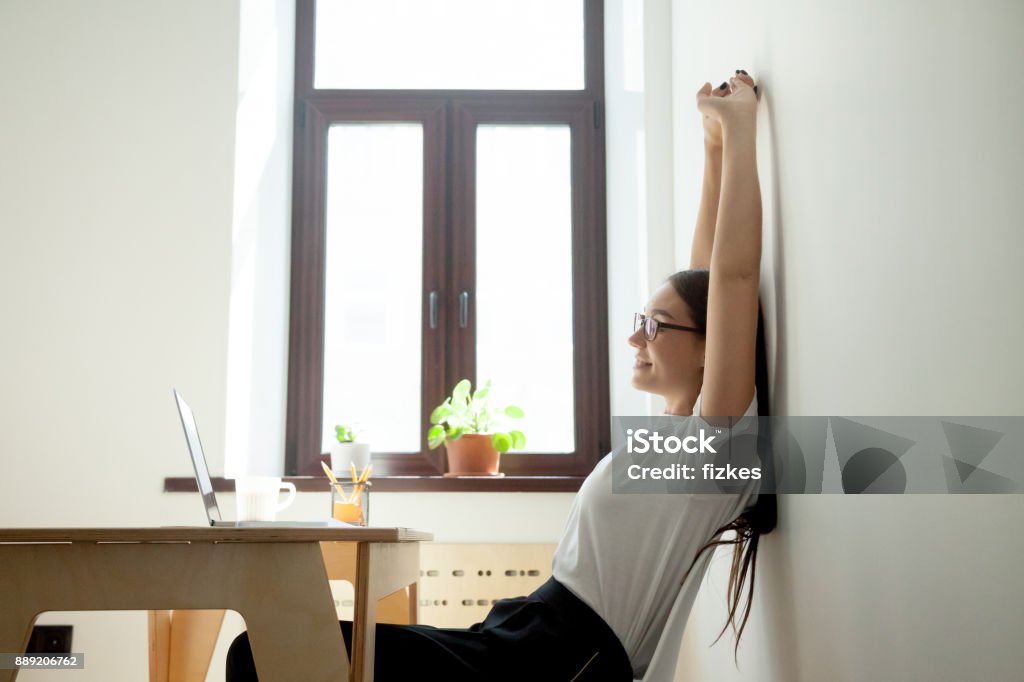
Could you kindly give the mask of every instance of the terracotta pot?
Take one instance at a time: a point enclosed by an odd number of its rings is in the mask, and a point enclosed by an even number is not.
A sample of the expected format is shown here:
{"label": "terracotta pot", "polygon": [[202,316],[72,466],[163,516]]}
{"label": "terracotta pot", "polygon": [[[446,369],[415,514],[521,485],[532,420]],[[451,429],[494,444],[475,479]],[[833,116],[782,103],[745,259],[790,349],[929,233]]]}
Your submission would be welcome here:
{"label": "terracotta pot", "polygon": [[465,434],[456,440],[450,440],[445,443],[448,456],[448,472],[454,475],[483,474],[497,475],[498,471],[500,453],[492,446],[492,438],[490,434]]}

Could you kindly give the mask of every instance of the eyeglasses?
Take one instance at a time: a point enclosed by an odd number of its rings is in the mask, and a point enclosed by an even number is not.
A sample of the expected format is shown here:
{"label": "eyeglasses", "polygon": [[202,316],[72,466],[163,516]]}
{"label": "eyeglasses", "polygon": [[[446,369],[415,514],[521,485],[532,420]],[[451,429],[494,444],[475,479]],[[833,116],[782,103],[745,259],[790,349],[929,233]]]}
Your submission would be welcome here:
{"label": "eyeglasses", "polygon": [[692,327],[678,325],[666,323],[640,313],[635,313],[634,324],[634,332],[643,329],[644,337],[647,341],[653,341],[657,336],[659,329],[671,329],[683,331],[688,331],[703,334],[703,330]]}

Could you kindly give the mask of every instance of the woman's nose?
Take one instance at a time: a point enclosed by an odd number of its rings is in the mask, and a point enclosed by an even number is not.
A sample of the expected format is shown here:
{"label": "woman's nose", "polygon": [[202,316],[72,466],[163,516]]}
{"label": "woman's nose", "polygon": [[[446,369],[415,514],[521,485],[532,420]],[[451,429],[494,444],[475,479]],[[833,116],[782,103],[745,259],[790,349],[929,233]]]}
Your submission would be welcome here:
{"label": "woman's nose", "polygon": [[645,347],[646,341],[640,329],[631,334],[628,338],[628,342],[631,346],[639,349]]}

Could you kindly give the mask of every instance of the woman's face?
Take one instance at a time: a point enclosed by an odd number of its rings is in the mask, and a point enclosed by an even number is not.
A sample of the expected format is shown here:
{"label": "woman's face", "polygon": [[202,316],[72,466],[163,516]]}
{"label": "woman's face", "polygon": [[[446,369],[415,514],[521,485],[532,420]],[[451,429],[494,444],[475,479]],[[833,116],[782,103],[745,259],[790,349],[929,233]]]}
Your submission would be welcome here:
{"label": "woman's face", "polygon": [[[628,341],[636,350],[632,381],[634,388],[669,398],[694,386],[700,387],[704,362],[704,336],[693,332],[670,329],[661,327],[653,341],[646,341],[642,328],[630,335]],[[689,307],[678,294],[670,282],[666,282],[653,295],[644,311],[644,315],[666,323],[687,326],[695,326]]]}

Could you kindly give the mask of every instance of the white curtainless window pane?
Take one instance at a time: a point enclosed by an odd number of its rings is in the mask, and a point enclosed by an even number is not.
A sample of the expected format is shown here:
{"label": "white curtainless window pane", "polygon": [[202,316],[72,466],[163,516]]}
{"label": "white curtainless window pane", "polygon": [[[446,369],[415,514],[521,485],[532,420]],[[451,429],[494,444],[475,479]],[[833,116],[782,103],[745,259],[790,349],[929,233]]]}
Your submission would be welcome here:
{"label": "white curtainless window pane", "polygon": [[417,452],[420,448],[422,236],[423,186],[423,132],[420,124],[335,124],[328,132],[326,196],[326,250],[323,449],[335,441],[334,425],[355,423],[373,451]]}
{"label": "white curtainless window pane", "polygon": [[583,0],[316,0],[314,86],[319,89],[497,89],[578,90],[584,88],[584,55]]}
{"label": "white curtainless window pane", "polygon": [[570,128],[565,125],[480,125],[477,130],[476,296],[477,372],[479,384],[490,377],[494,383],[493,393],[496,403],[514,403],[525,411],[526,419],[509,421],[523,430],[528,439],[526,452],[574,452],[573,327],[572,293]]}

